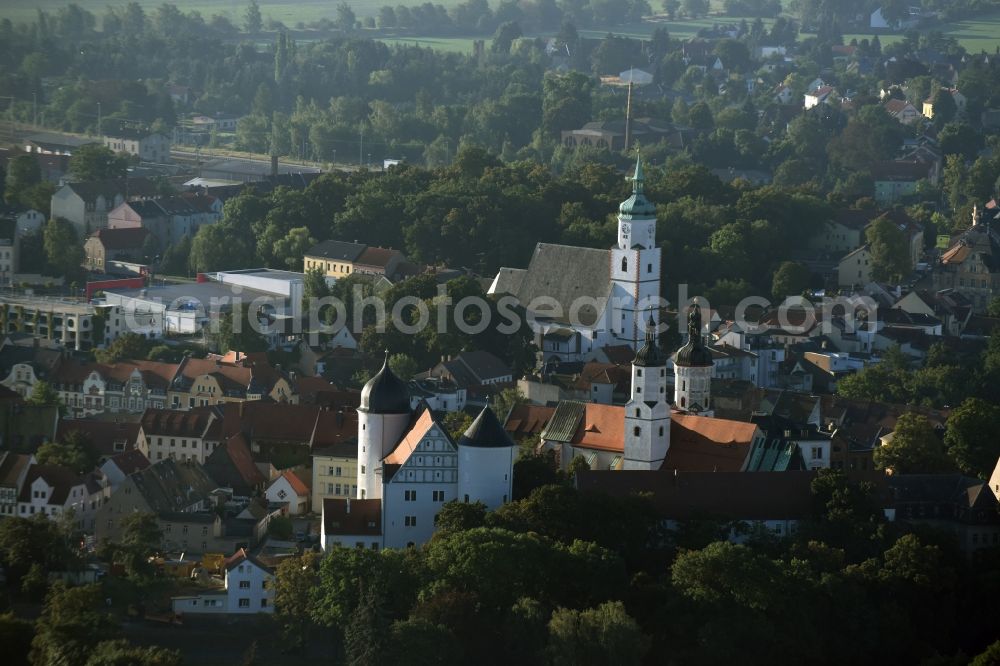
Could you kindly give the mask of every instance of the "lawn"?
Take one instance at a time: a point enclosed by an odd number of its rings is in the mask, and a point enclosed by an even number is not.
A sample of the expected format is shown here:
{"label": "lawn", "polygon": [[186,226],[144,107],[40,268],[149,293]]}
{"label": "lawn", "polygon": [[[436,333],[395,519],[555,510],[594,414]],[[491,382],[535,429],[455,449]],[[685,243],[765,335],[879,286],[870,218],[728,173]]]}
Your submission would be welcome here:
{"label": "lawn", "polygon": [[[273,18],[293,28],[298,22],[308,23],[323,18],[335,19],[337,0],[257,0],[265,23],[268,18]],[[241,25],[249,0],[136,0],[145,10],[148,17],[165,1],[175,5],[185,13],[195,10],[199,11],[206,19],[215,14],[226,16],[237,25]],[[15,22],[33,21],[39,8],[54,13],[67,4],[70,0],[0,0],[0,18],[9,18]],[[376,15],[378,8],[386,4],[397,5],[399,0],[346,0],[359,18]],[[76,0],[76,4],[89,10],[99,17],[103,14],[107,6],[124,6],[128,0]],[[435,4],[441,4],[447,7],[457,4],[462,0],[434,0]],[[415,1],[404,4],[420,4]]]}

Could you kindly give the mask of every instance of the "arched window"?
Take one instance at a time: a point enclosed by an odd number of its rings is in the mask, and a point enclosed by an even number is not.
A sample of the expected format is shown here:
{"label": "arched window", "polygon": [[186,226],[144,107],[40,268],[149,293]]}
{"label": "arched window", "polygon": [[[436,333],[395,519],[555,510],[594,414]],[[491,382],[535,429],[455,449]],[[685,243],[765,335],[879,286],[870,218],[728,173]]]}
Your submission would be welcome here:
{"label": "arched window", "polygon": [[641,428],[637,426],[634,429],[634,435],[637,436],[637,437],[641,435]]}
{"label": "arched window", "polygon": [[636,417],[640,417],[640,409],[636,407],[635,414]]}
{"label": "arched window", "polygon": [[628,270],[628,266],[627,257],[623,257],[621,263],[621,271],[623,272],[627,272]]}

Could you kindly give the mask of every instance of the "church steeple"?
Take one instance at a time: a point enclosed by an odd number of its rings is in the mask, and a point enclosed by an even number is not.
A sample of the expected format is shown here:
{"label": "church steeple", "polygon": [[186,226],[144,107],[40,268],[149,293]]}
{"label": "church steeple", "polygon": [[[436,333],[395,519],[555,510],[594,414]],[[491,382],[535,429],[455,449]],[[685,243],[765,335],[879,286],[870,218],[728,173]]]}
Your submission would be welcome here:
{"label": "church steeple", "polygon": [[656,331],[656,323],[650,310],[646,325],[645,342],[632,364],[631,395],[625,409],[624,469],[655,470],[661,467],[670,443],[670,409],[667,401],[666,382],[666,358],[659,349]]}
{"label": "church steeple", "polygon": [[635,357],[634,364],[641,367],[658,367],[666,365],[666,358],[659,347],[656,329],[656,323],[653,318],[652,309],[650,309],[646,327],[644,344]]}

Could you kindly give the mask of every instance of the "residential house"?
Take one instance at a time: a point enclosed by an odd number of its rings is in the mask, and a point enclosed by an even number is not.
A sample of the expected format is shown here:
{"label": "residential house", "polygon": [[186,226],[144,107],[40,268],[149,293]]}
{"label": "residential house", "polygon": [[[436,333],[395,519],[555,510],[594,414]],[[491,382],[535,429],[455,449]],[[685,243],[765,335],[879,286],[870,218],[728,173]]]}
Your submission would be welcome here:
{"label": "residential house", "polygon": [[[571,148],[586,146],[617,152],[625,149],[626,131],[626,123],[623,119],[587,122],[582,128],[561,131],[561,140],[564,147]],[[628,129],[633,142],[638,141],[644,145],[659,143],[664,140],[674,148],[682,148],[691,134],[689,131],[677,129],[672,123],[652,118],[633,118]]]}
{"label": "residential house", "polygon": [[212,492],[218,487],[208,476],[200,464],[194,461],[179,461],[167,457],[127,477],[98,510],[96,526],[96,540],[116,542],[122,538],[123,520],[134,513],[155,513],[163,535],[162,547],[171,550],[213,552],[227,548],[221,537],[221,522],[217,513],[209,511],[215,503]]}
{"label": "residential house", "polygon": [[140,227],[148,230],[156,239],[161,251],[170,245],[179,244],[185,237],[192,238],[202,226],[214,223],[221,219],[223,202],[217,197],[196,193],[185,193],[180,195],[160,197],[138,201],[125,201],[108,213],[108,227],[113,229],[136,228]]}
{"label": "residential house", "polygon": [[325,553],[336,547],[341,547],[378,550],[382,542],[382,499],[348,499],[341,501],[331,498],[325,498],[321,507],[322,519],[321,547]]}
{"label": "residential house", "polygon": [[315,245],[304,256],[304,270],[321,269],[326,277],[337,279],[355,273],[384,276],[392,280],[404,259],[401,252],[390,248],[372,247],[357,243],[330,240]]}
{"label": "residential house", "polygon": [[48,465],[33,464],[28,469],[19,493],[17,507],[17,516],[24,518],[37,514],[45,515],[53,520],[59,520],[68,514],[75,528],[92,533],[95,528],[95,518],[104,501],[104,489],[97,474],[78,475],[68,468],[60,465]]}
{"label": "residential house", "polygon": [[[58,345],[65,349],[88,350],[97,344],[111,342],[127,329],[120,325],[120,313],[116,308],[100,306],[62,298],[34,296],[1,296],[0,301],[0,335],[19,333],[48,342],[45,346]],[[98,324],[103,326],[103,330],[97,329]]]}
{"label": "residential house", "polygon": [[838,285],[842,287],[848,287],[865,284],[872,281],[872,258],[869,245],[865,244],[844,256],[839,262],[837,271],[838,279]]}
{"label": "residential house", "polygon": [[139,158],[141,162],[148,162],[162,164],[170,162],[170,138],[158,133],[124,128],[118,130],[103,137],[103,142],[106,147],[118,153],[125,153]]}
{"label": "residential house", "polygon": [[357,496],[357,444],[353,437],[339,443],[312,448],[312,495],[311,502],[312,512],[322,513],[324,500],[328,498],[349,498]]}
{"label": "residential house", "polygon": [[814,108],[821,104],[828,103],[838,98],[838,95],[834,87],[826,85],[821,85],[820,87],[810,90],[804,94],[803,109],[808,110]]}
{"label": "residential house", "polygon": [[129,179],[66,183],[52,195],[50,206],[51,217],[64,219],[73,224],[78,238],[86,238],[95,231],[108,227],[108,214],[123,202],[155,196],[156,189],[152,182],[143,178],[127,178]]}
{"label": "residential house", "polygon": [[295,515],[306,513],[309,509],[311,499],[309,486],[292,470],[285,470],[281,475],[274,479],[268,487],[265,494],[269,502],[286,505],[288,514]]}
{"label": "residential house", "polygon": [[113,364],[105,364],[65,359],[51,375],[50,382],[57,391],[71,416],[79,418],[107,412],[126,412],[140,414],[147,408],[162,408],[166,406],[166,392],[177,366],[172,364],[149,361],[120,361]]}
{"label": "residential house", "polygon": [[231,489],[234,499],[248,499],[259,494],[264,490],[267,480],[254,461],[245,435],[241,432],[227,438],[208,455],[204,464],[205,471],[220,487]]}
{"label": "residential house", "polygon": [[462,388],[469,389],[473,388],[508,384],[513,381],[512,370],[500,359],[488,351],[480,350],[464,351],[453,357],[444,358],[433,368],[425,373],[417,374],[416,378],[432,377],[447,380]]}
{"label": "residential house", "polygon": [[962,551],[970,555],[980,550],[993,549],[1000,545],[1000,505],[988,482],[959,474],[900,474],[890,476],[888,482],[895,496],[896,520],[900,522],[930,525],[954,534]]}
{"label": "residential house", "polygon": [[990,302],[1000,291],[1000,231],[995,230],[991,225],[983,221],[977,211],[974,224],[952,241],[951,246],[942,254],[938,263],[933,269],[933,288],[938,291],[950,289],[964,297],[970,302],[976,314],[985,312]]}
{"label": "residential house", "polygon": [[923,116],[917,108],[906,100],[893,98],[883,103],[883,107],[890,117],[905,125],[910,125],[923,119]]}
{"label": "residential house", "polygon": [[198,359],[187,357],[181,362],[168,390],[168,402],[171,409],[186,409],[237,402],[260,400],[266,397],[279,401],[283,395],[286,402],[294,393],[292,385],[282,372],[263,361],[228,363],[212,359]]}
{"label": "residential house", "polygon": [[109,261],[120,260],[141,263],[145,263],[144,246],[149,233],[145,228],[107,228],[99,229],[84,242],[85,260],[85,267],[89,270],[96,272],[107,272]]}
{"label": "residential house", "polygon": [[915,290],[909,292],[898,300],[892,307],[903,311],[911,315],[920,315],[937,318],[941,323],[942,335],[953,336],[960,336],[965,330],[973,315],[972,303],[960,293],[952,289],[946,289],[941,291]]}
{"label": "residential house", "polygon": [[879,205],[885,207],[898,202],[916,193],[918,183],[923,180],[931,180],[936,172],[936,167],[919,160],[898,160],[876,163],[872,169],[872,175],[875,183],[874,198]]}
{"label": "residential house", "polygon": [[[653,471],[634,471],[623,474],[604,471],[583,471],[576,474],[576,487],[583,493],[596,493],[623,498],[640,495],[648,497],[667,529],[675,531],[692,522],[713,521],[724,527],[728,541],[740,543],[756,535],[786,537],[795,534],[803,523],[814,517],[814,498],[811,488],[817,472],[803,471],[740,473],[729,471],[681,471],[669,474]],[[892,517],[892,501],[884,474],[855,474],[848,478],[853,482],[863,481],[874,484],[876,501],[887,517]]]}
{"label": "residential house", "polygon": [[3,450],[0,454],[0,517],[5,516],[10,517],[18,514],[18,499],[30,468],[36,465],[36,460],[32,454],[21,454]]}
{"label": "residential house", "polygon": [[113,492],[124,482],[125,478],[145,469],[151,464],[142,451],[131,449],[109,457],[99,468],[104,477],[111,492]]}
{"label": "residential house", "polygon": [[136,447],[141,452],[151,461],[156,462],[169,459],[180,461],[194,461],[201,464],[219,447],[222,441],[222,419],[217,410],[211,407],[199,407],[184,411],[178,411],[166,409],[146,409],[142,416]]}
{"label": "residential house", "polygon": [[[955,88],[940,88],[950,94],[955,104],[956,111],[956,115],[964,115],[967,104],[967,98]],[[929,96],[922,104],[922,115],[929,119],[933,119],[934,111],[934,101],[936,93]]]}
{"label": "residential house", "polygon": [[180,615],[273,613],[274,609],[274,586],[275,570],[256,557],[250,555],[245,548],[240,548],[235,554],[225,560],[225,577],[223,589],[192,596],[172,596],[172,609],[175,614]]}

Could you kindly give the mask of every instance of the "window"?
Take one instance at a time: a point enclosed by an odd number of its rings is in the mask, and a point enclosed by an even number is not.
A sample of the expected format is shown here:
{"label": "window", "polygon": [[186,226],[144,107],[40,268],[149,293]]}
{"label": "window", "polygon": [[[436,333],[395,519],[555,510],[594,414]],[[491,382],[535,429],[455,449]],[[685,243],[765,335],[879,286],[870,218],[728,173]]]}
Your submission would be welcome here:
{"label": "window", "polygon": [[634,429],[634,436],[640,436],[641,434],[641,428],[637,426]]}
{"label": "window", "polygon": [[239,582],[239,588],[242,589],[249,589],[250,587],[250,581],[244,580]]}
{"label": "window", "polygon": [[333,486],[334,491],[333,494],[337,495],[341,495],[342,485],[338,483]]}
{"label": "window", "polygon": [[640,410],[641,409],[637,408],[635,410],[635,417],[640,417]]}
{"label": "window", "polygon": [[404,526],[409,527],[416,527],[416,516],[404,516]]}
{"label": "window", "polygon": [[365,474],[366,473],[366,469],[365,465],[361,465],[361,474]]}
{"label": "window", "polygon": [[812,459],[818,459],[822,458],[822,449],[819,447],[812,447]]}
{"label": "window", "polygon": [[238,601],[238,606],[241,608],[249,608],[250,606],[250,599],[248,598],[240,598]]}
{"label": "window", "polygon": [[445,494],[443,490],[437,491],[432,491],[432,500],[436,502],[445,502]]}
{"label": "window", "polygon": [[651,263],[647,265],[647,273],[651,273],[652,271],[652,265]]}
{"label": "window", "polygon": [[268,599],[264,598],[263,597],[260,601],[260,605],[262,609],[268,606]]}
{"label": "window", "polygon": [[627,258],[623,256],[621,263],[621,271],[623,272],[627,272],[628,268]]}
{"label": "window", "polygon": [[335,475],[337,476],[341,476],[342,474],[342,468],[340,467],[336,467],[335,470]]}
{"label": "window", "polygon": [[661,436],[661,438],[664,434],[664,428],[665,427],[661,426],[659,428],[659,436]]}
{"label": "window", "polygon": [[416,490],[405,490],[404,493],[404,501],[412,502],[416,500]]}

